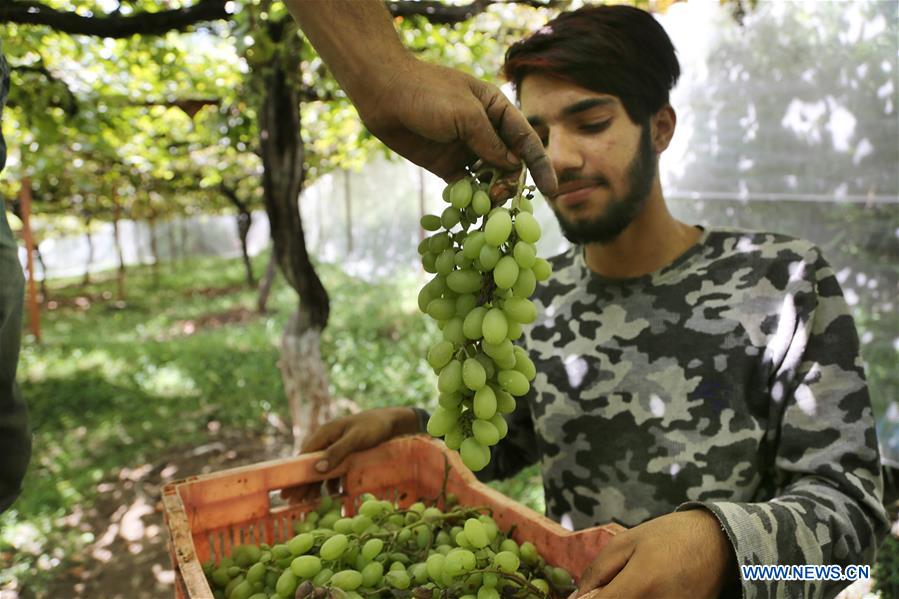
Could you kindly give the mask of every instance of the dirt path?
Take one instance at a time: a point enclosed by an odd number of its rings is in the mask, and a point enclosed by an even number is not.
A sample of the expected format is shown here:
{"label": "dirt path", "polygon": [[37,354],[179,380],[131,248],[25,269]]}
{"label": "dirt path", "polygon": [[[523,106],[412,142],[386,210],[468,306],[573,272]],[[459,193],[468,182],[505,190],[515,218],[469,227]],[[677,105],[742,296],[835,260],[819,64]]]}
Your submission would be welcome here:
{"label": "dirt path", "polygon": [[[211,435],[206,443],[196,446],[173,449],[158,457],[153,463],[123,469],[118,480],[101,484],[101,496],[90,514],[72,514],[68,523],[94,535],[95,540],[75,564],[69,564],[47,588],[47,598],[156,599],[174,597],[174,574],[166,546],[167,538],[160,499],[163,486],[169,482],[191,476],[287,456],[292,446],[286,437],[235,432]],[[28,599],[39,596],[25,590],[21,595],[22,599]]]}

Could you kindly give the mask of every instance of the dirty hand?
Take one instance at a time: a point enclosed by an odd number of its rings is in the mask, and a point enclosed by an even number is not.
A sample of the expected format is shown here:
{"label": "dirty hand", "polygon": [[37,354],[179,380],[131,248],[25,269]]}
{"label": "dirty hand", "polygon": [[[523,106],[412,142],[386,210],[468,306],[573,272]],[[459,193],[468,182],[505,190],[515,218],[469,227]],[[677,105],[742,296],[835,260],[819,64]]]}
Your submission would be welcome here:
{"label": "dirty hand", "polygon": [[[389,147],[403,156],[448,181],[460,178],[465,174],[465,168],[479,158],[490,165],[510,172],[520,170],[519,157],[527,165],[539,189],[545,194],[555,193],[557,181],[549,159],[538,136],[521,113],[497,87],[454,69],[410,59],[377,90],[356,102],[361,117],[371,132]],[[500,190],[491,190],[491,196],[495,199]]]}
{"label": "dirty hand", "polygon": [[[309,453],[324,450],[324,456],[314,465],[317,471],[324,474],[336,468],[351,453],[368,449],[399,435],[418,432],[418,417],[411,408],[379,408],[336,419],[325,424],[315,431],[304,443],[300,453]],[[316,483],[284,489],[281,493],[282,497],[292,502],[301,502],[312,498],[317,492],[321,483]]]}
{"label": "dirty hand", "polygon": [[582,575],[576,596],[591,599],[650,597],[655,599],[693,597],[698,599],[718,597],[724,585],[736,575],[736,562],[732,547],[715,516],[706,509],[695,509],[661,516],[614,536]]}

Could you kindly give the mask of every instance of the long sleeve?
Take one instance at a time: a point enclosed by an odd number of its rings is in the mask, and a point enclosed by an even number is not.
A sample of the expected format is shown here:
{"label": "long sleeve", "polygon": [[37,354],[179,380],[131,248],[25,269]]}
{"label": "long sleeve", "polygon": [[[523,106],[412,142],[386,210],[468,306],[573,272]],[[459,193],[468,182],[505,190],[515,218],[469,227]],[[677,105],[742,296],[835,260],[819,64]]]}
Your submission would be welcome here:
{"label": "long sleeve", "polygon": [[[677,510],[705,507],[716,515],[734,548],[738,565],[830,565],[871,564],[889,525],[882,502],[882,482],[878,447],[856,330],[835,275],[815,248],[800,261],[794,262],[777,327],[763,358],[770,364],[770,417],[766,440],[772,454],[774,497],[758,502],[709,501],[683,503]],[[834,597],[849,581],[741,581],[744,598],[781,597]]]}

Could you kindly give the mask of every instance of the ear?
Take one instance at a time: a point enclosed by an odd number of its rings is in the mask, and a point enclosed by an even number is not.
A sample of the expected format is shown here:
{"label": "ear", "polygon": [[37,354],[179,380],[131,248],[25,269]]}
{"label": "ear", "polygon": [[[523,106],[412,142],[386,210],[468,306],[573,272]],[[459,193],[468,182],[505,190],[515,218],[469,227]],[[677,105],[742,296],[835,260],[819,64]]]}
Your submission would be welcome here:
{"label": "ear", "polygon": [[671,106],[666,104],[651,118],[653,151],[658,155],[668,148],[676,127],[676,114],[674,110]]}

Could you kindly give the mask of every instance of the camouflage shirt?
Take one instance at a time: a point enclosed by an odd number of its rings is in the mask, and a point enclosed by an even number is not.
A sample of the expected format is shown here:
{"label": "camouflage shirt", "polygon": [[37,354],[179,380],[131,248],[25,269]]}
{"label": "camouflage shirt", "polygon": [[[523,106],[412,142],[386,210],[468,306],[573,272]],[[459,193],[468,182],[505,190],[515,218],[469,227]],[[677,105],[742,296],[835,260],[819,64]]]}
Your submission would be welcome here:
{"label": "camouflage shirt", "polygon": [[[614,521],[629,527],[676,510],[705,506],[719,518],[741,564],[873,564],[875,550],[887,530],[875,428],[854,324],[833,271],[813,244],[781,235],[704,229],[700,241],[670,265],[649,275],[627,280],[609,280],[589,271],[580,246],[552,259],[554,274],[535,294],[539,317],[524,338],[538,371],[531,392],[509,417],[510,434],[494,448],[490,465],[478,475],[483,479],[508,477],[527,465],[540,462],[548,516],[575,530]],[[833,596],[846,582],[743,582],[743,597]]]}

